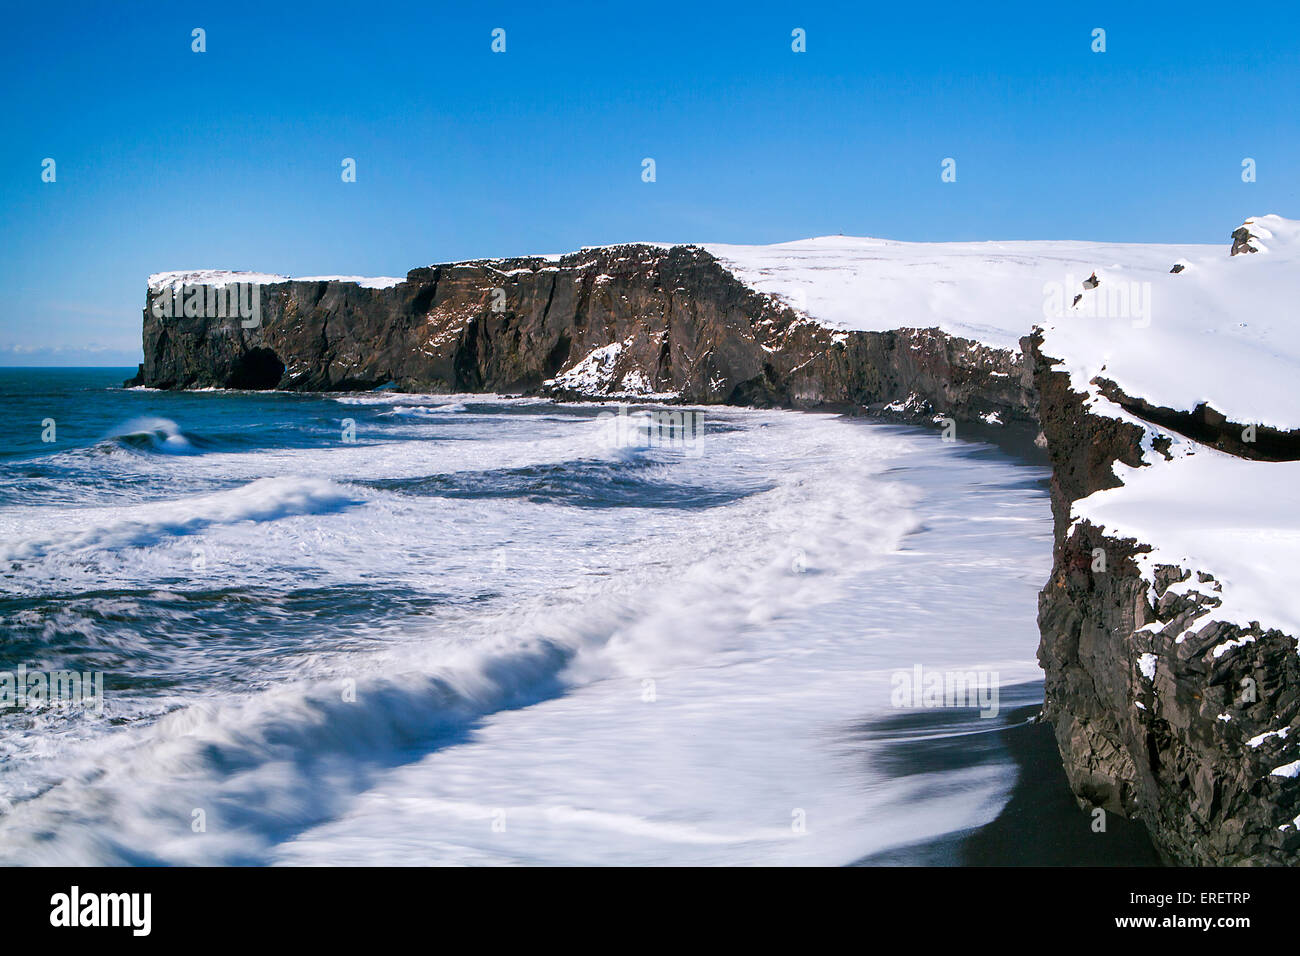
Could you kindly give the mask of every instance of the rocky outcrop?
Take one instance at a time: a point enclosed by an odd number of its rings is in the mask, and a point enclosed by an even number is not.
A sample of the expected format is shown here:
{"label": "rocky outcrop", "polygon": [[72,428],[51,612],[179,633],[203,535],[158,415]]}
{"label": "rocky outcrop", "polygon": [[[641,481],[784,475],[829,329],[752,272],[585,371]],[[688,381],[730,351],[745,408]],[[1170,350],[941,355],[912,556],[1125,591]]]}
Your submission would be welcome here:
{"label": "rocky outcrop", "polygon": [[939,417],[1004,424],[1034,422],[1034,393],[1021,355],[927,329],[902,329],[886,332],[837,332],[820,325],[773,297],[749,289],[703,248],[627,245],[587,250],[559,258],[520,258],[439,265],[412,270],[405,281],[386,288],[367,288],[349,281],[283,281],[260,285],[260,322],[252,328],[236,319],[160,317],[157,299],[171,294],[167,285],[149,288],[144,311],[144,362],[134,384],[160,388],[226,387],[301,390],[354,390],[388,386],[407,391],[544,394],[571,399],[623,398],[796,407],[849,406],[914,421]]}
{"label": "rocky outcrop", "polygon": [[1254,253],[1259,251],[1257,244],[1257,237],[1250,232],[1248,222],[1234,230],[1231,237],[1233,241],[1230,252],[1231,256],[1247,253]]}
{"label": "rocky outcrop", "polygon": [[[1179,434],[1232,455],[1259,460],[1300,460],[1300,434],[1235,423],[1206,404],[1184,410],[1160,406],[1098,377],[1081,395],[1036,334],[1021,341],[1022,352],[992,348],[927,327],[875,332],[833,330],[744,283],[707,250],[692,246],[627,245],[586,250],[566,256],[485,260],[415,268],[403,281],[375,289],[352,281],[269,281],[258,286],[258,321],[159,315],[167,283],[149,287],[144,312],[144,362],[133,384],[159,388],[221,387],[309,391],[390,388],[408,391],[541,394],[563,399],[609,399],[857,409],[916,423],[940,419],[1040,429],[1050,457],[1055,546],[1052,576],[1039,597],[1046,704],[1068,778],[1081,803],[1142,820],[1167,860],[1196,865],[1300,863],[1300,788],[1277,770],[1300,756],[1300,672],[1294,635],[1213,620],[1220,584],[1203,568],[1151,564],[1152,543],[1114,536],[1071,514],[1074,503],[1120,484],[1114,465],[1144,466]],[[1233,254],[1256,251],[1255,238],[1245,226],[1233,233]],[[1118,414],[1100,414],[1097,401],[1106,401]]]}
{"label": "rocky outcrop", "polygon": [[[1152,544],[1108,535],[1085,520],[1071,522],[1071,504],[1095,492],[1119,485],[1113,463],[1142,466],[1147,429],[1140,423],[1095,412],[1034,336],[1024,341],[1040,396],[1041,419],[1052,465],[1051,495],[1056,534],[1053,572],[1039,599],[1040,661],[1045,673],[1045,716],[1052,722],[1069,781],[1081,803],[1143,820],[1160,852],[1172,863],[1203,865],[1300,863],[1300,795],[1289,777],[1274,772],[1296,758],[1294,743],[1300,736],[1300,663],[1295,636],[1213,620],[1220,584],[1201,569],[1159,564],[1153,576],[1144,572],[1140,560]],[[1215,427],[1215,415],[1166,411],[1157,416],[1166,429],[1179,425],[1231,453],[1239,443],[1239,426]],[[1290,449],[1295,436],[1283,435],[1269,447],[1274,452]],[[1143,402],[1128,399],[1124,407],[1149,411]]]}

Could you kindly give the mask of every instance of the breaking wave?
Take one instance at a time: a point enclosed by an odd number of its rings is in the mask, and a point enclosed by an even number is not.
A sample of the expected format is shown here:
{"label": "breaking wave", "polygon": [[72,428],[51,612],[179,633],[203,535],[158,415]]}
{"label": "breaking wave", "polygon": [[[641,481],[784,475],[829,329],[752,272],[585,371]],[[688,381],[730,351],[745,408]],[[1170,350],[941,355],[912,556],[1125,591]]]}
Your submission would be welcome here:
{"label": "breaking wave", "polygon": [[137,418],[125,424],[108,436],[106,440],[124,448],[138,452],[177,455],[191,455],[200,453],[211,444],[203,439],[185,434],[174,421],[163,418]]}
{"label": "breaking wave", "polygon": [[[860,751],[845,756],[845,726],[888,709],[890,670],[916,662],[1035,669],[1034,595],[1051,556],[1046,498],[1016,467],[891,428],[824,415],[709,408],[700,454],[608,445],[591,408],[478,396],[189,394],[108,390],[98,435],[131,454],[97,456],[36,448],[37,460],[3,465],[0,516],[0,671],[23,664],[105,671],[104,710],[0,713],[0,863],[37,863],[848,862],[885,846],[975,824],[998,810],[1009,770],[995,761],[900,781],[867,767]],[[789,828],[793,808],[808,813],[809,831],[796,839]],[[984,516],[1038,518],[1040,538],[1019,521],[977,521]],[[356,442],[341,437],[342,416],[355,418]],[[497,839],[492,822],[504,813],[510,839]]]}

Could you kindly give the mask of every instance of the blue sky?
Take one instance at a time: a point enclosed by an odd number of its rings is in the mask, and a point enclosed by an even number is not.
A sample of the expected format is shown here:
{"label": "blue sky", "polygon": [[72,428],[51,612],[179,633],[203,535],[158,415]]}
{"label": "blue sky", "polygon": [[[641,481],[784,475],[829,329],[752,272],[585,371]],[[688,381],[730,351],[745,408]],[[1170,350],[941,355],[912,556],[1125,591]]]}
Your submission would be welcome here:
{"label": "blue sky", "polygon": [[[611,4],[130,2],[25,4],[5,12],[2,74],[7,127],[0,151],[0,289],[0,364],[132,364],[139,360],[140,315],[148,273],[182,268],[232,268],[284,273],[401,275],[416,265],[473,257],[548,252],[629,240],[761,243],[837,233],[915,240],[1060,238],[1219,243],[1247,215],[1271,212],[1300,218],[1300,9],[1293,3],[675,3]],[[957,182],[940,182],[943,158],[957,159]],[[1257,182],[1241,182],[1242,158],[1257,160]],[[194,27],[206,29],[207,53],[190,51]],[[807,53],[791,52],[791,30],[806,30]],[[491,30],[506,29],[506,53],[491,52]],[[357,182],[340,180],[344,157],[357,160]],[[1092,30],[1106,29],[1106,53],[1092,52]],[[644,157],[655,158],[657,181],[641,181]],[[56,160],[56,182],[41,182],[44,158]]]}

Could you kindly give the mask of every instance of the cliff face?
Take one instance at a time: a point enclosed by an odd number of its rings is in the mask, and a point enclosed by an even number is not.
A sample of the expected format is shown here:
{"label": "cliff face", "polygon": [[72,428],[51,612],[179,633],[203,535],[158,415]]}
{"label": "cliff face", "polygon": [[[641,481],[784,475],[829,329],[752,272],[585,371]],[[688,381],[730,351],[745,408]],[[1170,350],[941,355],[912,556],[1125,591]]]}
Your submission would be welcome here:
{"label": "cliff face", "polygon": [[[1221,250],[1176,249],[1172,247],[980,244],[940,253],[870,240],[814,240],[748,256],[745,277],[699,246],[630,245],[586,250],[568,256],[486,260],[421,268],[377,288],[353,281],[262,279],[257,321],[159,315],[158,304],[176,284],[242,280],[168,275],[149,287],[144,314],[144,362],[134,384],[163,388],[226,387],[317,391],[392,387],[407,391],[545,394],[558,398],[856,408],[904,420],[1039,426],[1051,460],[1055,566],[1038,604],[1046,704],[1070,782],[1081,803],[1141,819],[1170,862],[1214,865],[1300,863],[1300,663],[1295,626],[1256,621],[1232,595],[1245,579],[1261,577],[1258,561],[1219,562],[1223,535],[1192,541],[1169,532],[1234,509],[1231,499],[1186,494],[1199,483],[1260,500],[1265,510],[1229,515],[1230,536],[1271,535],[1275,516],[1268,511],[1300,477],[1252,471],[1188,480],[1189,465],[1300,462],[1300,401],[1288,398],[1300,360],[1277,350],[1294,339],[1274,303],[1294,301],[1296,271],[1277,252],[1228,260]],[[874,327],[911,320],[962,313],[972,329],[991,316],[1017,328],[1039,305],[1019,292],[1040,287],[1071,307],[1013,349],[989,347],[937,327],[866,331],[834,330],[754,286],[800,291],[804,280],[841,290],[839,308],[869,314]],[[1105,501],[1157,474],[1155,497],[1138,500],[1140,514],[1161,511],[1168,475],[1187,509],[1144,536],[1106,519]],[[1300,226],[1269,216],[1234,233],[1233,253],[1259,251]],[[1221,412],[1195,397],[1212,385],[1248,413]],[[1087,260],[1124,263],[1077,290]],[[914,258],[919,276],[902,281]],[[1165,308],[1153,324],[1152,301]]]}
{"label": "cliff face", "polygon": [[171,293],[167,284],[150,287],[144,311],[144,362],[135,384],[161,388],[229,387],[310,390],[367,389],[387,385],[406,391],[540,393],[562,398],[655,398],[694,403],[728,403],[790,406],[853,405],[914,421],[940,415],[959,420],[1033,421],[1035,411],[1031,384],[1020,354],[944,334],[936,329],[903,329],[886,332],[834,332],[777,300],[748,288],[703,248],[630,245],[581,251],[564,257],[480,261],[414,269],[404,282],[382,289],[341,281],[279,281],[260,285],[260,324],[250,328],[236,319],[159,317],[155,302]]}
{"label": "cliff face", "polygon": [[1085,518],[1072,517],[1072,505],[1096,492],[1121,486],[1114,463],[1150,467],[1151,456],[1164,456],[1178,434],[1166,426],[1176,423],[1222,447],[1238,444],[1241,428],[1227,425],[1215,437],[1205,433],[1204,413],[1164,414],[1163,429],[1097,406],[1075,390],[1055,359],[1043,355],[1041,334],[1024,341],[1040,395],[1041,419],[1052,465],[1051,497],[1056,530],[1053,572],[1039,599],[1040,661],[1045,673],[1045,716],[1053,724],[1069,781],[1081,803],[1143,820],[1160,851],[1173,863],[1203,865],[1300,863],[1300,800],[1290,777],[1273,772],[1293,757],[1288,730],[1300,717],[1300,660],[1295,637],[1254,623],[1247,627],[1214,619],[1222,601],[1221,584],[1202,568],[1149,561],[1153,544],[1104,530]]}

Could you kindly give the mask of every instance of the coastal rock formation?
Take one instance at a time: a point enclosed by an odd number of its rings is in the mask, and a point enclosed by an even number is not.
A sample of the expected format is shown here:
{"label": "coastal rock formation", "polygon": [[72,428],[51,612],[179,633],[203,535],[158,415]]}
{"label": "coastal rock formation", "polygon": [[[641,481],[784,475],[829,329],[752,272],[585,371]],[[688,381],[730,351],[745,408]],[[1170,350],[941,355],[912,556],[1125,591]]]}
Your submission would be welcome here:
{"label": "coastal rock formation", "polygon": [[1054,568],[1039,600],[1040,660],[1045,672],[1045,716],[1052,722],[1070,783],[1082,803],[1141,819],[1169,861],[1202,865],[1300,863],[1300,617],[1292,612],[1300,529],[1292,490],[1300,477],[1300,406],[1291,389],[1300,359],[1293,348],[1291,305],[1300,287],[1300,224],[1270,216],[1251,219],[1233,233],[1233,248],[1199,257],[1173,275],[1148,278],[1156,313],[1136,322],[1112,311],[1107,321],[1047,323],[1023,342],[1039,393],[1040,417],[1052,466],[1051,492],[1055,529]]}
{"label": "coastal rock formation", "polygon": [[[940,417],[992,423],[1033,422],[1033,390],[1019,351],[990,347],[933,329],[834,332],[778,299],[745,286],[710,253],[695,246],[626,245],[585,250],[571,255],[476,261],[413,269],[404,281],[376,289],[350,281],[281,279],[257,284],[261,321],[253,328],[235,318],[159,316],[158,300],[191,281],[182,273],[152,279],[144,308],[144,362],[133,384],[159,388],[219,387],[313,391],[394,387],[406,391],[543,394],[566,399],[618,399],[805,407],[843,405],[910,420]],[[234,272],[218,280],[229,284],[244,281]]]}
{"label": "coastal rock formation", "polygon": [[[1207,865],[1300,863],[1300,618],[1270,599],[1300,562],[1300,515],[1290,514],[1300,463],[1300,401],[1289,392],[1300,366],[1287,311],[1299,295],[1300,225],[1273,216],[1248,221],[1232,234],[1232,249],[1068,243],[910,244],[836,237],[772,247],[613,246],[560,256],[483,260],[413,269],[405,279],[379,282],[205,273],[152,276],[144,310],[144,362],[133,384],[159,388],[221,387],[309,391],[393,388],[408,391],[540,394],[560,398],[856,409],[912,422],[954,421],[1040,429],[1050,458],[1055,565],[1038,604],[1046,703],[1068,778],[1081,804],[1141,819],[1168,861]],[[253,282],[258,297],[256,321],[219,318],[199,308],[159,310],[177,286],[197,285],[205,303],[219,284]],[[1064,308],[1088,272],[1085,308]],[[1269,547],[1262,555],[1243,552],[1255,539]],[[855,328],[838,319],[866,315]]]}
{"label": "coastal rock formation", "polygon": [[[1300,861],[1300,792],[1289,775],[1274,773],[1297,759],[1290,728],[1300,726],[1300,659],[1295,638],[1276,629],[1215,620],[1223,588],[1205,569],[1150,561],[1153,544],[1110,532],[1072,514],[1072,504],[1100,491],[1120,487],[1114,463],[1147,468],[1146,455],[1164,455],[1178,433],[1094,410],[1086,395],[1075,391],[1057,361],[1042,354],[1042,336],[1026,339],[1040,393],[1042,421],[1052,463],[1051,498],[1056,529],[1053,573],[1040,595],[1040,660],[1045,672],[1045,717],[1053,724],[1069,780],[1081,803],[1143,820],[1162,854],[1173,863],[1202,865],[1291,864]],[[1241,430],[1224,428],[1223,444],[1231,444]],[[1202,427],[1188,414],[1189,431]]]}

